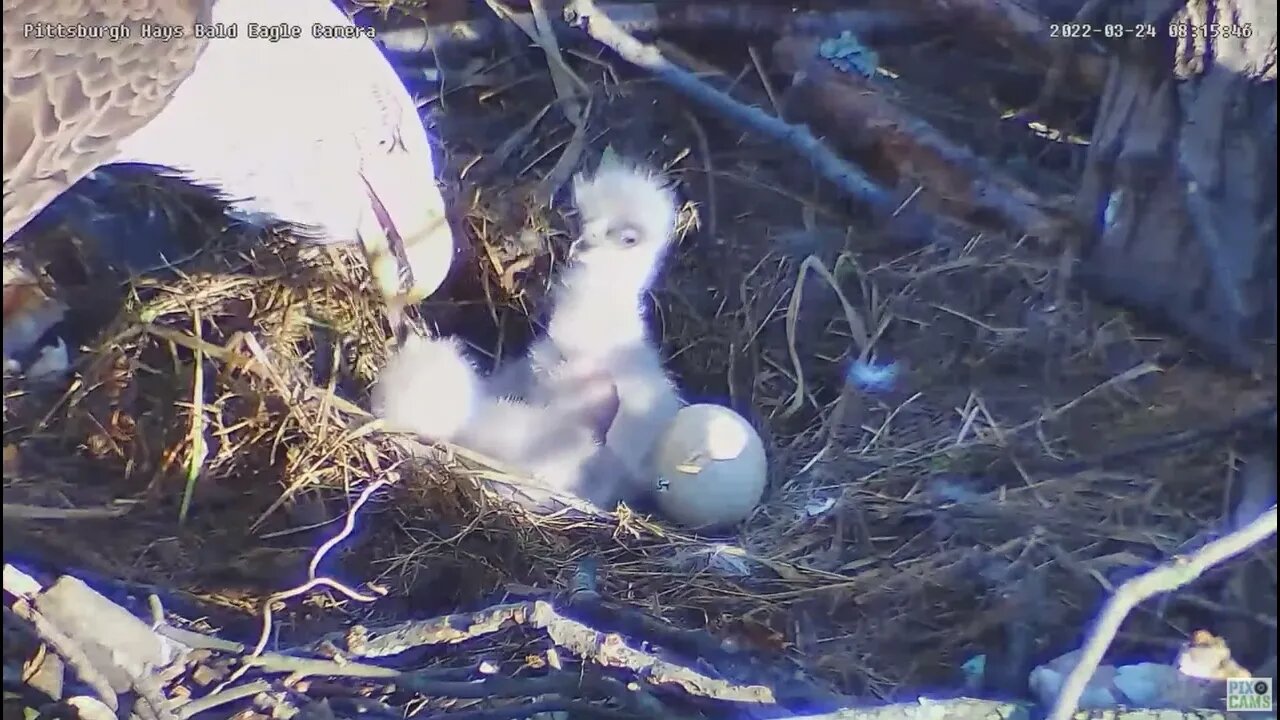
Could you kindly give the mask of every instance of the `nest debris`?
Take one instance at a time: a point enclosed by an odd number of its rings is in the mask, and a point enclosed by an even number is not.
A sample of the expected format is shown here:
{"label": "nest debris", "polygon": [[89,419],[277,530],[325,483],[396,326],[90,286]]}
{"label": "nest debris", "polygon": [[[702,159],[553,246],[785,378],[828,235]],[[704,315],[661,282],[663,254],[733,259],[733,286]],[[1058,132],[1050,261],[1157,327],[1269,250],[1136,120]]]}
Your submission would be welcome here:
{"label": "nest debris", "polygon": [[[725,646],[778,658],[832,692],[895,698],[929,687],[958,687],[963,663],[981,653],[1013,675],[1075,643],[1109,586],[1183,549],[1225,515],[1234,453],[1206,443],[1065,471],[1073,459],[1101,457],[1163,432],[1218,425],[1274,400],[1265,383],[1183,361],[1178,341],[1145,331],[1124,313],[1061,293],[1057,249],[979,233],[964,247],[905,248],[863,225],[785,149],[724,133],[717,117],[687,110],[672,92],[595,57],[574,67],[593,78],[585,157],[610,149],[647,158],[675,178],[685,199],[683,242],[655,295],[654,314],[671,367],[689,398],[726,402],[755,421],[771,451],[771,486],[765,503],[732,537],[702,538],[626,510],[606,516],[534,516],[484,491],[487,470],[443,448],[423,463],[401,439],[377,433],[363,407],[391,345],[383,309],[354,250],[300,245],[286,235],[240,237],[207,249],[176,273],[131,280],[120,293],[116,317],[95,333],[66,393],[5,383],[5,548],[44,568],[72,569],[128,593],[146,587],[174,611],[251,645],[262,599],[307,577],[307,563],[363,486],[384,479],[328,574],[386,591],[376,603],[345,602],[338,593],[316,592],[277,613],[274,644],[303,646],[321,636],[524,598],[542,601],[572,588],[585,563],[595,568],[593,593],[683,631],[704,631]],[[546,109],[557,96],[536,55],[502,57],[440,101],[449,193],[463,211],[471,248],[447,290],[421,306],[422,317],[497,359],[526,344],[567,226],[541,182],[579,129]],[[1137,614],[1120,638],[1121,652],[1158,654],[1221,612],[1240,563],[1216,571],[1192,591]],[[517,631],[504,647],[435,656],[455,674],[481,660],[521,668],[547,650]],[[864,343],[900,369],[894,386],[875,394],[850,387],[845,371]],[[66,509],[59,517],[12,517],[10,505]],[[1261,562],[1276,563],[1273,543]]]}

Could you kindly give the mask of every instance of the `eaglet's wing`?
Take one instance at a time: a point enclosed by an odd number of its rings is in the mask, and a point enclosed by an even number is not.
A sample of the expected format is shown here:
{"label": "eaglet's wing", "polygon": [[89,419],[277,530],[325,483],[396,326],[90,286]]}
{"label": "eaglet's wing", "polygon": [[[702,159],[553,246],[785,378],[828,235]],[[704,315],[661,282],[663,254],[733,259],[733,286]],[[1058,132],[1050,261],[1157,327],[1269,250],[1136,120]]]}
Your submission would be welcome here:
{"label": "eaglet's wing", "polygon": [[[118,142],[148,122],[162,110],[179,84],[189,75],[206,42],[193,36],[192,25],[209,20],[211,0],[3,0],[3,239],[7,240],[69,186],[112,157]],[[181,38],[144,37],[143,24],[164,32],[176,27],[184,28]],[[40,37],[31,31],[60,25],[75,32],[72,37]]]}

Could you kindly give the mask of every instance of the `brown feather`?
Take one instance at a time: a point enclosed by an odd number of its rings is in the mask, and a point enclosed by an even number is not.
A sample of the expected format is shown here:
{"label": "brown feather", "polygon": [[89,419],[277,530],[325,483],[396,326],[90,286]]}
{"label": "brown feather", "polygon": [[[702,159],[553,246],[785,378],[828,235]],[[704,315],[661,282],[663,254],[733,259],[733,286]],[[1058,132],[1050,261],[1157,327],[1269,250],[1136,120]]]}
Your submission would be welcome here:
{"label": "brown feather", "polygon": [[[190,73],[207,41],[193,37],[192,26],[209,21],[212,0],[3,0],[3,127],[6,147],[3,156],[3,237],[6,241],[59,194],[112,156],[118,142],[154,118],[170,99],[175,89]],[[27,24],[61,24],[66,26],[129,28],[128,38],[40,38],[26,33]],[[169,40],[142,37],[142,23],[186,28],[184,36]]]}

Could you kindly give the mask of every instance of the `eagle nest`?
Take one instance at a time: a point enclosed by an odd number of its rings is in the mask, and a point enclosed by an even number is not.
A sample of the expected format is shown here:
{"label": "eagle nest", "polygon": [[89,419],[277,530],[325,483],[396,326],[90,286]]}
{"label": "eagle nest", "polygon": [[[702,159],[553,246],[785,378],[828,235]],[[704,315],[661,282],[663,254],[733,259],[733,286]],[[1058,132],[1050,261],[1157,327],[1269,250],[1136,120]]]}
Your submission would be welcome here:
{"label": "eagle nest", "polygon": [[[173,271],[100,287],[80,312],[115,316],[92,326],[69,387],[5,386],[5,553],[164,599],[166,607],[252,643],[262,598],[305,581],[315,549],[339,531],[354,499],[373,482],[385,481],[355,516],[354,530],[319,570],[352,586],[380,588],[380,600],[361,604],[324,589],[287,601],[275,614],[274,641],[304,643],[331,631],[556,594],[588,582],[601,597],[666,627],[717,638],[717,644],[774,658],[837,690],[890,697],[913,688],[960,686],[961,666],[977,654],[1023,678],[1029,663],[1072,648],[1110,585],[1174,554],[1222,515],[1231,471],[1220,446],[1191,443],[1094,463],[1165,432],[1212,426],[1253,405],[1261,386],[1187,363],[1162,363],[1176,344],[1138,331],[1125,315],[1060,292],[1056,252],[995,234],[977,235],[967,247],[903,248],[862,227],[785,149],[717,137],[714,118],[653,109],[679,107],[678,98],[643,81],[622,80],[594,99],[584,132],[541,109],[555,97],[550,82],[526,82],[494,112],[491,91],[457,91],[439,129],[449,156],[448,183],[469,247],[450,286],[421,307],[423,319],[497,356],[520,350],[567,224],[541,182],[575,133],[585,133],[582,167],[609,145],[623,154],[643,154],[674,176],[684,200],[684,238],[655,294],[653,318],[686,396],[729,403],[756,421],[770,450],[771,482],[764,504],[732,535],[703,538],[626,508],[608,515],[533,515],[485,491],[493,472],[447,448],[421,449],[370,424],[367,395],[392,346],[386,318],[358,253],[305,246],[282,234],[224,239]],[[1205,622],[1230,592],[1228,568],[1155,613],[1138,613],[1120,643],[1131,651],[1156,654]],[[858,334],[872,337],[878,366],[896,363],[893,379],[856,391],[847,374]],[[518,665],[529,649],[521,639],[507,653]],[[109,276],[89,272],[86,287]]]}

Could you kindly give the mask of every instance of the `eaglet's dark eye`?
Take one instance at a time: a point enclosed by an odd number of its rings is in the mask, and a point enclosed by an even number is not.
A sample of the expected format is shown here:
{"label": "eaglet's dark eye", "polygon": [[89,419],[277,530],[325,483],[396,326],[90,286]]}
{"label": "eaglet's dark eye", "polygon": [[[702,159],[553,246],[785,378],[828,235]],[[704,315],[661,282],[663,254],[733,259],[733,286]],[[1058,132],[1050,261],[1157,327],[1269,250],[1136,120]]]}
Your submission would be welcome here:
{"label": "eaglet's dark eye", "polygon": [[619,243],[625,247],[631,247],[638,244],[640,237],[639,231],[634,228],[628,227],[618,228],[616,233]]}

